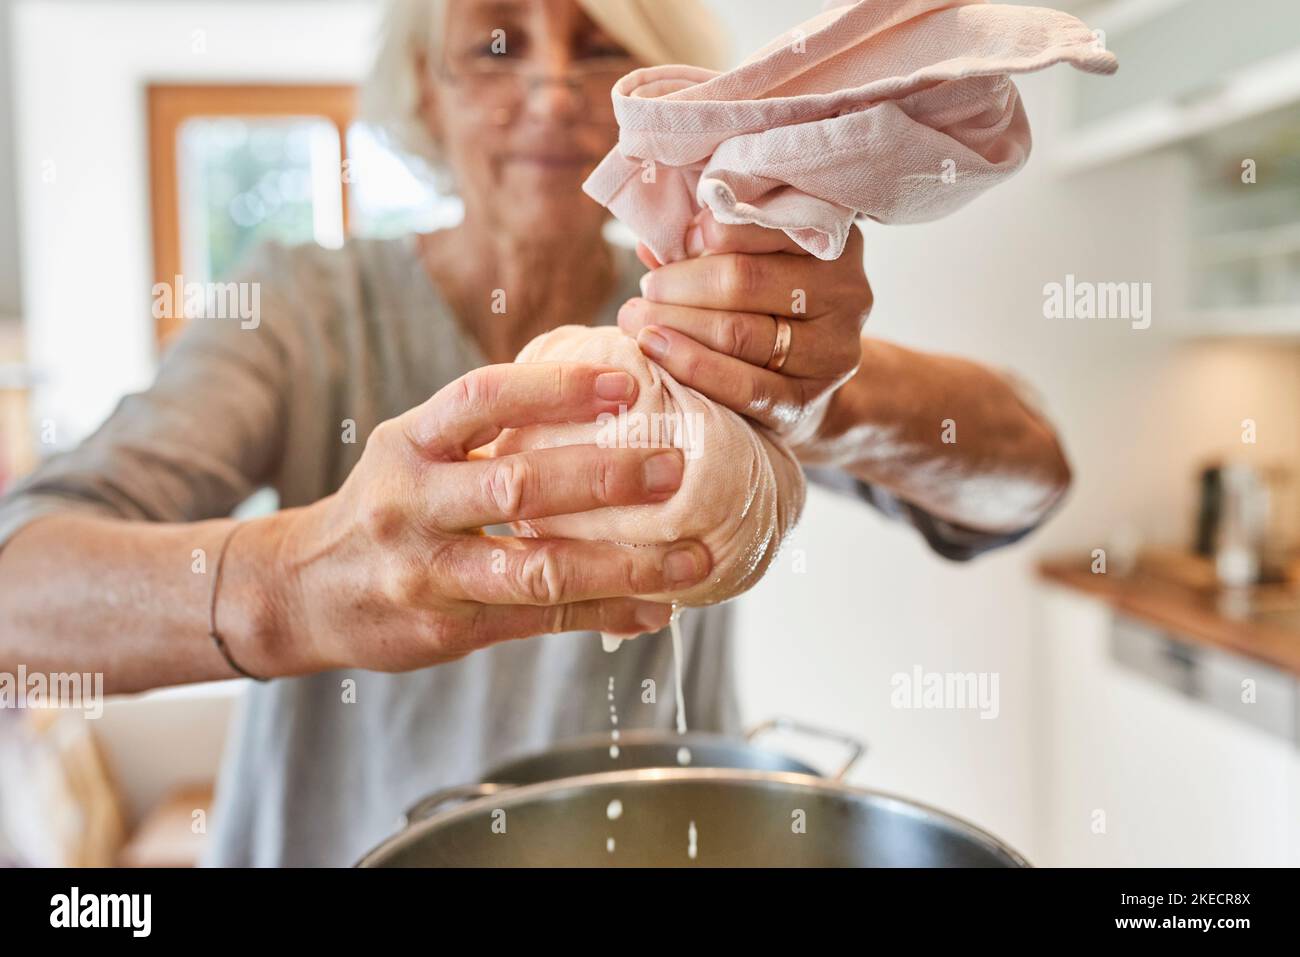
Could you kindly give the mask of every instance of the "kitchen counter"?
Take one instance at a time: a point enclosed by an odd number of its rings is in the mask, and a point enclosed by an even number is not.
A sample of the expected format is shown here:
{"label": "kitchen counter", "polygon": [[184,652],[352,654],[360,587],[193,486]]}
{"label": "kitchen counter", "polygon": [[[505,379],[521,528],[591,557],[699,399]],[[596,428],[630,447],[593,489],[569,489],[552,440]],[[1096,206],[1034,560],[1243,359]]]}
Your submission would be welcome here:
{"label": "kitchen counter", "polygon": [[1191,554],[1171,549],[1145,550],[1128,573],[1093,573],[1091,556],[1081,555],[1052,559],[1039,564],[1041,578],[1099,599],[1120,613],[1164,630],[1171,638],[1192,644],[1206,645],[1251,658],[1300,677],[1300,583],[1293,581],[1228,591],[1216,583],[1212,562]]}

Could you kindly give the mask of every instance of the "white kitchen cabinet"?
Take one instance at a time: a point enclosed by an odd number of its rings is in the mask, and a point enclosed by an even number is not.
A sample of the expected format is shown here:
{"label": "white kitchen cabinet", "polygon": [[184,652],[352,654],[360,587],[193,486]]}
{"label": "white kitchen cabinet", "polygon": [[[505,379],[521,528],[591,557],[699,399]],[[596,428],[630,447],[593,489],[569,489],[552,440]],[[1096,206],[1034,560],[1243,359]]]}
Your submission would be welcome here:
{"label": "white kitchen cabinet", "polygon": [[[1300,754],[1293,737],[1266,731],[1160,684],[1114,659],[1111,648],[1115,614],[1101,602],[1052,585],[1043,589],[1036,646],[1040,719],[1036,743],[1038,775],[1038,864],[1061,866],[1300,866]],[[1279,687],[1277,671],[1267,675],[1259,665],[1259,700],[1285,710],[1289,704],[1265,699]],[[1239,665],[1245,678],[1256,667],[1245,661]]]}
{"label": "white kitchen cabinet", "polygon": [[1065,70],[1056,74],[1061,107],[1049,149],[1057,169],[1067,174],[1085,173],[1107,165],[1132,168],[1140,158],[1158,152],[1179,154],[1188,171],[1185,198],[1179,206],[1188,226],[1173,248],[1185,264],[1185,289],[1157,286],[1164,310],[1177,318],[1167,327],[1190,339],[1246,336],[1289,343],[1300,337],[1300,81],[1300,2],[1289,0],[1114,0],[1077,7],[1076,12],[1098,32],[1098,41],[1115,53],[1121,66],[1115,75],[1100,77]]}
{"label": "white kitchen cabinet", "polygon": [[1064,167],[1079,169],[1123,159],[1212,131],[1241,120],[1300,101],[1300,5],[1293,0],[1168,0],[1114,0],[1077,9],[1080,16],[1098,32],[1099,41],[1118,56],[1121,71],[1113,77],[1067,76],[1071,129],[1056,158]]}

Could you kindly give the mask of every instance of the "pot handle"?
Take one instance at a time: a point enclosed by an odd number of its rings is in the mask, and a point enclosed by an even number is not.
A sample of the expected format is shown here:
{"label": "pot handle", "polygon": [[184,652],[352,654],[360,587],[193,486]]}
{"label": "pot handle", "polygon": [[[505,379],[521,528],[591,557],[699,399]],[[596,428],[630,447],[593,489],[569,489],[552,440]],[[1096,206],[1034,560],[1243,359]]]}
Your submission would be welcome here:
{"label": "pot handle", "polygon": [[834,781],[840,781],[867,751],[866,743],[850,735],[807,724],[787,717],[774,717],[752,727],[745,732],[745,739],[752,742],[756,738],[768,732],[775,730],[789,731],[820,739],[833,741],[843,745],[850,750],[848,755],[838,769],[830,778]]}
{"label": "pot handle", "polygon": [[432,817],[442,806],[454,802],[464,802],[475,798],[487,796],[508,789],[512,786],[487,783],[479,783],[450,787],[433,792],[408,807],[399,820],[399,826],[403,828]]}

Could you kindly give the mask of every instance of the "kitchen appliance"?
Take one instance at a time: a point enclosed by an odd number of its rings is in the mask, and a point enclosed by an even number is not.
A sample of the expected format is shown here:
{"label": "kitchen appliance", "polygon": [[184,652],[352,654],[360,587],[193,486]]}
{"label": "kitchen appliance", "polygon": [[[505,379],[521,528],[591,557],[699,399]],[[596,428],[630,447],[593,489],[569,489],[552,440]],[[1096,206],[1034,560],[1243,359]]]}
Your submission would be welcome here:
{"label": "kitchen appliance", "polygon": [[1199,554],[1214,557],[1219,584],[1232,588],[1286,580],[1289,551],[1295,535],[1294,520],[1295,493],[1290,471],[1280,467],[1258,468],[1239,461],[1205,468],[1201,474],[1201,496],[1196,535],[1196,549]]}
{"label": "kitchen appliance", "polygon": [[480,797],[444,810],[426,806],[428,814],[369,852],[358,867],[543,866],[549,867],[674,866],[732,867],[1029,867],[1017,852],[972,824],[916,802],[803,774],[723,768],[645,768],[586,775],[520,786],[478,785]]}

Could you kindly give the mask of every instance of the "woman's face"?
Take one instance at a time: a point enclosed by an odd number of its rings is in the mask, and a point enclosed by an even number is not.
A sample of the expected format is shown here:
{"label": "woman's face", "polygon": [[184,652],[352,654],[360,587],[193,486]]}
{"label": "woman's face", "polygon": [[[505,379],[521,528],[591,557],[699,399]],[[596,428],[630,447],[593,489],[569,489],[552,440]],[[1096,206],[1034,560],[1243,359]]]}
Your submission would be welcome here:
{"label": "woman's face", "polygon": [[618,139],[609,90],[618,78],[638,65],[627,52],[599,28],[573,0],[448,0],[440,62],[427,64],[423,103],[425,119],[442,148],[466,205],[467,216],[522,239],[581,235],[600,228],[605,212],[581,192],[581,184]]}

